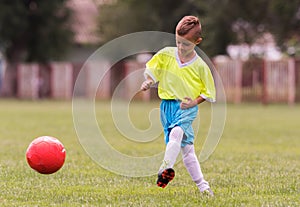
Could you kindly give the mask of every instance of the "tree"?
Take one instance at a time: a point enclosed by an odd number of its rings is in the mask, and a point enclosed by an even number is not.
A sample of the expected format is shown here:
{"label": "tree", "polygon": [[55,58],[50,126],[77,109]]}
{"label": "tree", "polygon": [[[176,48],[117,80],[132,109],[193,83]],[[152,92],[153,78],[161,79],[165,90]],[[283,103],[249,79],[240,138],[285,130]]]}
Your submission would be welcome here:
{"label": "tree", "polygon": [[287,2],[284,0],[253,0],[249,1],[239,0],[212,0],[207,2],[199,1],[197,5],[204,9],[203,18],[204,29],[206,28],[207,41],[204,41],[203,43],[211,55],[220,54],[225,54],[227,45],[244,43],[251,44],[258,37],[264,33],[269,32],[274,36],[278,46],[283,49],[285,44],[290,39],[300,34],[300,7],[299,0],[291,0]]}
{"label": "tree", "polygon": [[269,5],[270,14],[268,15],[267,24],[267,28],[275,37],[276,41],[281,48],[285,49],[286,44],[292,39],[297,39],[298,41],[294,44],[299,44],[300,38],[300,4],[299,0],[290,0],[287,2],[283,0],[272,0]]}
{"label": "tree", "polygon": [[134,32],[145,31],[160,31],[165,32],[174,33],[176,24],[184,15],[191,14],[197,14],[197,8],[195,6],[193,1],[171,0],[163,0],[165,1],[157,0],[147,1],[135,0],[120,0],[113,4],[109,4],[101,6],[98,24],[99,26],[99,33],[101,37],[103,43],[123,35]]}
{"label": "tree", "polygon": [[27,61],[27,62],[36,61],[44,62],[55,59],[59,59],[67,50],[70,46],[72,42],[72,37],[73,33],[71,29],[71,25],[69,22],[72,14],[71,10],[65,6],[66,0],[36,1],[38,0],[2,0],[0,3],[0,45],[5,54],[8,61],[12,62]]}
{"label": "tree", "polygon": [[125,34],[133,32],[149,30],[155,30],[174,33],[175,27],[178,21],[185,15],[195,15],[199,17],[203,27],[203,41],[200,46],[210,57],[219,54],[226,54],[226,49],[229,44],[251,43],[258,37],[264,33],[269,32],[275,36],[278,46],[283,47],[285,43],[291,38],[297,36],[299,39],[300,29],[300,9],[299,0],[289,0],[288,2],[284,0],[253,0],[249,1],[241,0],[219,0],[201,1],[189,0],[185,1],[179,0],[167,0],[163,1],[159,0],[146,1],[134,0],[120,0],[113,4],[106,5],[100,8],[99,23],[99,33],[104,42]]}

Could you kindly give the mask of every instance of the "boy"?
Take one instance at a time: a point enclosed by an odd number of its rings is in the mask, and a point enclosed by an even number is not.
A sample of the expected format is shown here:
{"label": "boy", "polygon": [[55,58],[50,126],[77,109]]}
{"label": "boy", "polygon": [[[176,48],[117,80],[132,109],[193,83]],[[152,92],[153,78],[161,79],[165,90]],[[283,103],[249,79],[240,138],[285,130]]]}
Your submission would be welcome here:
{"label": "boy", "polygon": [[194,134],[192,126],[192,122],[196,118],[198,111],[198,105],[204,101],[215,102],[215,90],[214,81],[210,69],[206,64],[197,54],[194,49],[202,40],[201,35],[201,25],[198,18],[194,16],[185,16],[179,22],[176,27],[176,43],[177,47],[167,47],[161,50],[152,57],[146,64],[146,69],[144,74],[146,79],[141,86],[141,90],[148,90],[152,84],[158,82],[158,94],[161,100],[160,110],[161,121],[164,129],[166,148],[163,163],[159,170],[158,175],[157,186],[164,188],[174,178],[175,174],[173,167],[176,161],[178,155],[181,149],[184,164],[192,179],[196,184],[200,191],[212,196],[213,194],[208,183],[204,178],[195,152],[193,143],[194,139]]}

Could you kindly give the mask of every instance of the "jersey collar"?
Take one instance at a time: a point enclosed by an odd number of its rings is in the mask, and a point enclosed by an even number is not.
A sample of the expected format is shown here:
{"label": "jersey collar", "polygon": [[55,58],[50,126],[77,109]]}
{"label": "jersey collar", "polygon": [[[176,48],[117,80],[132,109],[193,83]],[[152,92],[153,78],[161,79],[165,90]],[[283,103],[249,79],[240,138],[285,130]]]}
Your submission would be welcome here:
{"label": "jersey collar", "polygon": [[176,48],[175,52],[176,60],[180,68],[187,66],[193,63],[198,57],[197,52],[196,54],[192,59],[187,62],[183,63],[181,62],[178,54],[178,49]]}

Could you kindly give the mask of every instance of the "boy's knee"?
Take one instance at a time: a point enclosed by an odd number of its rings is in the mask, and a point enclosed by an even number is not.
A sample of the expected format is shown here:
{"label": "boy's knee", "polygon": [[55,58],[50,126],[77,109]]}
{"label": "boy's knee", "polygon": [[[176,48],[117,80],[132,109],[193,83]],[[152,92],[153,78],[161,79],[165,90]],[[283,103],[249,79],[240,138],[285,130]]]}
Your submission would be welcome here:
{"label": "boy's knee", "polygon": [[171,141],[181,142],[181,141],[183,137],[184,132],[182,128],[178,126],[175,126],[171,131],[169,137],[170,141],[173,140]]}

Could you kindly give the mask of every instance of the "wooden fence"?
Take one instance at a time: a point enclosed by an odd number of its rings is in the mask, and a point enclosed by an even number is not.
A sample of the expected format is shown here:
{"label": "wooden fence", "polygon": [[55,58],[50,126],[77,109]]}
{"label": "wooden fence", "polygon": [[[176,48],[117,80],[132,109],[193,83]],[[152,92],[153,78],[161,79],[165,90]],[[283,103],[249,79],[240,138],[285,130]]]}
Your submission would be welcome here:
{"label": "wooden fence", "polygon": [[[64,62],[57,62],[46,65],[32,64],[19,64],[15,70],[7,70],[4,78],[2,90],[0,96],[16,96],[20,98],[33,99],[44,98],[64,99],[68,100],[72,98],[74,85],[79,73],[85,72],[81,76],[81,80],[77,80],[76,84],[79,84],[79,90],[76,95],[100,99],[109,99],[113,94],[120,82],[125,80],[124,85],[120,88],[123,98],[131,98],[131,94],[138,90],[140,84],[143,80],[142,71],[144,64],[131,60],[118,63],[114,65],[107,71],[99,83],[97,76],[110,66],[107,62],[96,62],[91,65],[75,64]],[[221,80],[216,83],[217,86],[223,85],[226,94],[227,102],[237,103],[246,102],[260,102],[265,104],[278,102],[292,104],[300,101],[300,60],[296,60],[291,58],[278,61],[269,61],[258,59],[246,61],[230,60],[215,62],[214,63]],[[152,89],[150,92],[137,94],[135,98],[144,100],[157,99],[156,90]],[[130,76],[134,72],[139,72],[136,76]],[[82,71],[83,67],[86,70]]]}
{"label": "wooden fence", "polygon": [[21,98],[25,98],[36,99],[38,98],[39,70],[38,64],[34,64],[28,65],[22,64],[17,67],[17,78],[18,82],[17,89],[17,96]]}
{"label": "wooden fence", "polygon": [[285,59],[278,61],[256,60],[251,60],[243,62],[239,60],[230,60],[218,62],[214,62],[218,72],[221,77],[223,85],[225,90],[227,101],[235,103],[254,101],[257,102],[261,102],[265,104],[282,102],[284,103],[293,104],[298,98],[297,88],[299,88],[299,76],[300,70],[299,61],[291,58],[289,59]]}

